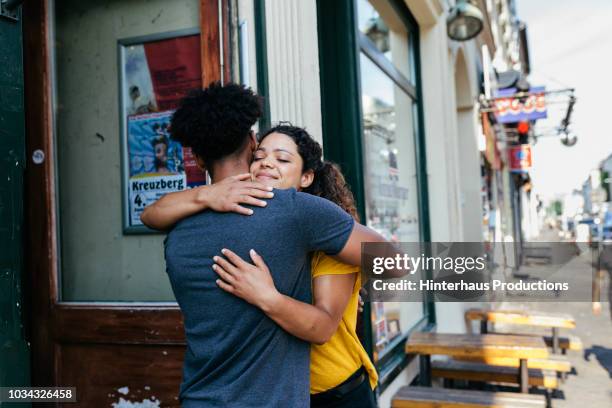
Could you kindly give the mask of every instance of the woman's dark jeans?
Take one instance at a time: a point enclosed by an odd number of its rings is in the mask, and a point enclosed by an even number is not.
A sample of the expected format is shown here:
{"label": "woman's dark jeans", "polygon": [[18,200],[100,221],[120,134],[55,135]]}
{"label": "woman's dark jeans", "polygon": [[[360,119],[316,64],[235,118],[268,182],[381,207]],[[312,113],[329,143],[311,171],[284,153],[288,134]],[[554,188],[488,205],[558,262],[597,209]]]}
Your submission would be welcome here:
{"label": "woman's dark jeans", "polygon": [[[323,393],[311,395],[311,408],[376,408],[377,405],[374,391],[370,387],[369,379],[366,372],[364,381],[357,387],[343,395],[339,395],[331,390]],[[349,381],[356,375],[366,371],[363,368],[346,380]]]}

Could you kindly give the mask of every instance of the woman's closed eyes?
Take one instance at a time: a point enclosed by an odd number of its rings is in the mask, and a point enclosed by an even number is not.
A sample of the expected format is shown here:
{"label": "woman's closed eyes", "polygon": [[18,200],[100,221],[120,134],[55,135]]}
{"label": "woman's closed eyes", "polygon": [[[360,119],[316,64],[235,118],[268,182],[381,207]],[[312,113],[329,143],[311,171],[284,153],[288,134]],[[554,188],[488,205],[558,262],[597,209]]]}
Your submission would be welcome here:
{"label": "woman's closed eyes", "polygon": [[[286,163],[290,163],[291,161],[290,157],[286,157],[286,154],[277,154],[275,158],[277,162]],[[268,156],[264,153],[262,153],[256,152],[253,158],[253,161],[256,162],[264,159]]]}

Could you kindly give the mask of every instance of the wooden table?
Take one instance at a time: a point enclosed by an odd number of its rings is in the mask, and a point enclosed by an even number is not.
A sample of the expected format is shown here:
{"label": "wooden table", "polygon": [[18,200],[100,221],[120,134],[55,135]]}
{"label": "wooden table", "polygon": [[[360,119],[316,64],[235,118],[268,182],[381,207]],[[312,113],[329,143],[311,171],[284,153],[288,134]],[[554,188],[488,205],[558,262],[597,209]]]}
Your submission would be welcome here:
{"label": "wooden table", "polygon": [[475,309],[471,309],[465,312],[465,317],[467,321],[476,320],[481,320],[481,334],[488,333],[488,322],[500,323],[552,328],[552,343],[553,354],[557,354],[559,350],[559,328],[567,328],[572,329],[576,327],[575,319],[570,314],[549,313],[533,311],[515,310],[497,310]]}
{"label": "wooden table", "polygon": [[475,357],[479,358],[494,357],[503,357],[519,359],[519,369],[518,373],[521,392],[528,393],[528,373],[527,360],[533,358],[548,358],[548,350],[542,338],[536,337],[513,335],[489,334],[480,335],[474,334],[458,334],[426,333],[418,332],[410,335],[406,345],[406,352],[419,355],[421,367],[421,385],[431,386],[431,355],[447,355],[451,357]]}

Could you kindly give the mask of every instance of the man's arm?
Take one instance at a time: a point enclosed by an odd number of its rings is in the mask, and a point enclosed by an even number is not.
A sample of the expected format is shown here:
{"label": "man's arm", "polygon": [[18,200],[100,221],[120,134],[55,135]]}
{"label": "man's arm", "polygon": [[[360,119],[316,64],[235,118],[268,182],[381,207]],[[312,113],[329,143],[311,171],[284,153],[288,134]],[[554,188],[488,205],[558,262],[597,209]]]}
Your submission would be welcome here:
{"label": "man's arm", "polygon": [[[342,262],[353,265],[361,265],[362,247],[362,243],[387,243],[383,246],[385,253],[380,256],[394,258],[400,251],[394,247],[392,243],[387,240],[383,236],[372,229],[356,222],[350,235],[343,249],[337,254],[332,257]],[[409,271],[406,269],[388,269],[378,277],[385,279],[398,278],[406,275]]]}
{"label": "man's arm", "polygon": [[[323,251],[341,262],[351,265],[361,265],[361,244],[366,242],[379,243],[386,243],[385,248],[386,256],[393,257],[399,252],[389,241],[372,229],[358,223],[344,210],[329,200],[303,193],[296,193],[296,219],[309,251]],[[386,271],[381,277],[386,278],[400,277],[406,274],[406,270]]]}
{"label": "man's arm", "polygon": [[373,242],[384,243],[388,242],[383,236],[370,228],[356,222],[343,249],[337,254],[333,256],[340,261],[352,265],[361,265],[361,251],[362,243],[369,242]]}

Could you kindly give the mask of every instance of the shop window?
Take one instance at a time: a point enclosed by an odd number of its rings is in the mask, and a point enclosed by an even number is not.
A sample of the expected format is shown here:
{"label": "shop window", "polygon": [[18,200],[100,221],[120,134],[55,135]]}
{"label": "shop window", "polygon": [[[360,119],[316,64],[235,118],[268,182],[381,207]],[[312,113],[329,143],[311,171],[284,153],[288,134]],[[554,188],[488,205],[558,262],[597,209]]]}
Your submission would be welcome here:
{"label": "shop window", "polygon": [[372,45],[408,80],[414,84],[416,76],[414,72],[415,66],[414,53],[410,46],[410,34],[405,24],[400,17],[395,8],[393,3],[386,0],[358,0],[357,4],[358,26],[360,33],[367,38]]}
{"label": "shop window", "polygon": [[[397,242],[420,242],[419,213],[419,198],[416,171],[413,107],[412,99],[362,53],[360,60],[362,94],[364,171],[367,225],[375,229],[389,240]],[[402,338],[402,334],[416,325],[422,318],[424,313],[422,303],[383,302],[374,304],[372,308],[372,319],[374,352],[375,360],[383,357]]]}
{"label": "shop window", "polygon": [[[317,4],[324,142],[326,157],[340,163],[355,195],[362,220],[391,240],[425,242],[430,240],[425,144],[422,120],[424,115],[421,100],[419,64],[419,27],[402,0],[319,0]],[[368,302],[363,316],[364,329],[360,337],[375,363],[380,376],[379,391],[383,391],[412,359],[403,351],[408,334],[418,330],[431,330],[435,324],[435,310],[431,297],[426,295],[422,302]],[[373,29],[380,30],[374,35]]]}
{"label": "shop window", "polygon": [[[417,66],[417,48],[418,34],[416,25],[403,4],[392,0],[357,0],[359,59],[359,78],[361,93],[362,131],[362,160],[366,223],[390,240],[397,242],[417,242],[427,240],[428,219],[423,219],[423,206],[427,206],[427,196],[421,185],[423,169],[418,160],[423,143],[419,126],[419,104]],[[433,318],[429,313],[431,304],[424,302],[387,302],[372,302],[370,310],[371,352],[380,373],[383,387],[391,381],[394,373],[405,360],[403,344],[411,331],[420,329],[433,322]]]}
{"label": "shop window", "polygon": [[57,155],[57,176],[58,196],[60,296],[62,301],[174,301],[163,260],[163,235],[146,233],[139,224],[137,208],[152,197],[146,194],[139,195],[128,188],[134,180],[157,182],[174,180],[185,183],[202,182],[192,171],[189,154],[167,138],[167,121],[180,96],[189,89],[200,87],[199,34],[199,0],[176,0],[171,3],[161,0],[107,1],[103,3],[91,0],[57,0],[53,2],[55,143]]}

